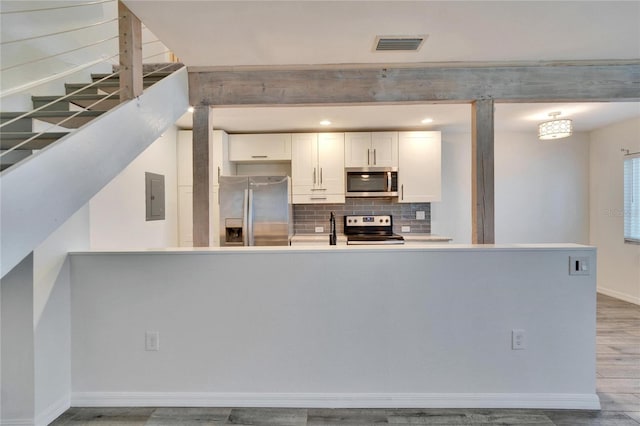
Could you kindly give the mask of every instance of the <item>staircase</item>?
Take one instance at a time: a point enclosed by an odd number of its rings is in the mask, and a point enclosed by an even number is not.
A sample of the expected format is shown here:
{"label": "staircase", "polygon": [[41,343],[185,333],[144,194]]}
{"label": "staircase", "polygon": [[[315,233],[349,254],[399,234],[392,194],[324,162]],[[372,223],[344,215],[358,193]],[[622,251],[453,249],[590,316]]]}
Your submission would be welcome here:
{"label": "staircase", "polygon": [[[9,152],[3,151],[1,158],[4,170],[0,172],[0,277],[4,276],[95,195],[183,115],[188,109],[188,77],[186,68],[181,64],[172,64],[169,69],[143,67],[147,89],[135,99],[120,103],[117,89],[119,81],[117,76],[93,75],[96,90],[93,94],[88,88],[68,85],[66,90],[73,94],[52,100],[48,97],[33,97],[34,105],[41,105],[30,113],[8,112],[0,113],[4,125],[0,125],[0,140],[3,150],[15,148]],[[52,128],[40,133],[43,126]]]}
{"label": "staircase", "polygon": [[[91,74],[92,84],[82,83],[65,83],[65,96],[32,96],[34,111],[28,112],[0,112],[0,171],[7,169],[69,134],[73,130],[85,125],[119,104],[119,74]],[[143,83],[144,90],[166,77],[182,64],[145,64]],[[45,132],[39,132],[40,128],[45,128]],[[153,71],[160,68],[164,70]]]}

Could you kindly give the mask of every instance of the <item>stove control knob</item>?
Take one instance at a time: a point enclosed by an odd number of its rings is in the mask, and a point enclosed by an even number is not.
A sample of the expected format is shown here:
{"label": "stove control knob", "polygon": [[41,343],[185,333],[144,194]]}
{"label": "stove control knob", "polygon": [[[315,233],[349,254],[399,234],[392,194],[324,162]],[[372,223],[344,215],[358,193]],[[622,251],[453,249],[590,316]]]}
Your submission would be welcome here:
{"label": "stove control knob", "polygon": [[383,219],[380,219],[379,222],[382,223],[383,223]]}
{"label": "stove control knob", "polygon": [[389,223],[389,219],[388,218],[384,221],[387,223]]}

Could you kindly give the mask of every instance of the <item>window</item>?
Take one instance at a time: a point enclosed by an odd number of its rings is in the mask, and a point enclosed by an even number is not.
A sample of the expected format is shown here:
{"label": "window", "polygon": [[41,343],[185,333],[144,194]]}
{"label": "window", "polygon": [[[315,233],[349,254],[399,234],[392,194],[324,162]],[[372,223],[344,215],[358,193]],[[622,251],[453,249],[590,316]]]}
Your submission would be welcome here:
{"label": "window", "polygon": [[626,156],[624,162],[624,238],[625,242],[640,244],[640,153]]}

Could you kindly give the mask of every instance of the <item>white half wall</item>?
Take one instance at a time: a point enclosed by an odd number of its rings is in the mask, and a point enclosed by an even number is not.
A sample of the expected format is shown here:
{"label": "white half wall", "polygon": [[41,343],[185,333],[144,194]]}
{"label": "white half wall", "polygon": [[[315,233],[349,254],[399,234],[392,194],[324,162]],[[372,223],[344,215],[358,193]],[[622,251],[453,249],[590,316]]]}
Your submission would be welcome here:
{"label": "white half wall", "polygon": [[[484,406],[558,408],[599,408],[595,387],[595,276],[569,276],[569,256],[584,256],[595,266],[595,249],[578,245],[489,247],[426,244],[421,247],[412,246],[361,248],[345,246],[255,248],[161,251],[140,250],[136,253],[71,253],[72,289],[72,405],[221,405],[249,403],[265,406]],[[526,329],[527,349],[512,350],[512,329]],[[145,332],[159,332],[159,351],[145,351]]]}
{"label": "white half wall", "polygon": [[[121,249],[178,247],[177,173],[177,128],[172,126],[158,139],[144,151],[90,201],[91,247],[95,249]],[[165,176],[165,220],[146,221],[145,188],[145,171]]]}
{"label": "white half wall", "polygon": [[624,225],[623,190],[623,153],[620,149],[628,149],[632,152],[640,152],[640,117],[595,130],[591,133],[590,192],[590,243],[598,247],[598,291],[611,296],[640,305],[640,245],[625,244],[623,239]]}

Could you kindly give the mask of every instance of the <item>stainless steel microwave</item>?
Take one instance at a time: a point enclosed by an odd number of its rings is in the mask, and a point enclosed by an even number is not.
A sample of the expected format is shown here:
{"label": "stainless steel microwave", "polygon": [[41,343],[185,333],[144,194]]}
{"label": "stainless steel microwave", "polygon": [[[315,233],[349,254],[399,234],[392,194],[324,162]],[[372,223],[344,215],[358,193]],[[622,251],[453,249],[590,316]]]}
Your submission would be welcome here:
{"label": "stainless steel microwave", "polygon": [[383,167],[359,167],[357,168],[345,168],[345,173],[346,197],[398,197],[397,168]]}

